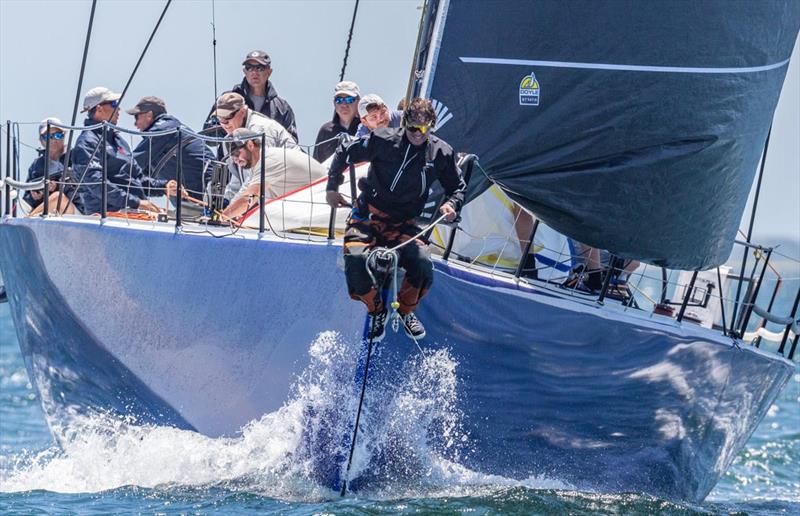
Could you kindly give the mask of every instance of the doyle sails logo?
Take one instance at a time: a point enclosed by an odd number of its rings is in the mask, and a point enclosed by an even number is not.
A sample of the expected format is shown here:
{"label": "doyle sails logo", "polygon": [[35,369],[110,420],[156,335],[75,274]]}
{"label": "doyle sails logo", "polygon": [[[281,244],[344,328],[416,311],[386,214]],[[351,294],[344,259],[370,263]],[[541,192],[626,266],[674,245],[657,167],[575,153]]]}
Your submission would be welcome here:
{"label": "doyle sails logo", "polygon": [[444,104],[435,99],[431,99],[431,102],[436,114],[437,122],[434,131],[443,127],[449,120],[453,118],[453,114],[449,110]]}
{"label": "doyle sails logo", "polygon": [[540,98],[540,85],[533,71],[531,73],[523,78],[519,87],[519,104],[522,105],[538,106]]}

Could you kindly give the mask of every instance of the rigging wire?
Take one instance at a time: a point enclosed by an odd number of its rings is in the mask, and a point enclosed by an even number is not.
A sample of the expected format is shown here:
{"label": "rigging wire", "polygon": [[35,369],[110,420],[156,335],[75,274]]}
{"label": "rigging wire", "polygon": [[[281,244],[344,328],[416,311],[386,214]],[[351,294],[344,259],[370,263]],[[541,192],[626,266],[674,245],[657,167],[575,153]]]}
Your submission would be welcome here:
{"label": "rigging wire", "polygon": [[[71,126],[75,126],[80,98],[81,93],[83,86],[83,82],[91,37],[94,17],[96,9],[97,0],[93,0],[87,30],[83,52],[80,71],[70,123]],[[73,131],[69,131],[66,149],[66,154],[64,176],[68,179],[70,175],[70,158],[74,134]],[[56,207],[57,212],[60,211],[62,200],[64,196],[64,185],[59,183],[58,190],[58,195]]]}
{"label": "rigging wire", "polygon": [[124,98],[133,79],[160,25],[172,1],[173,0],[167,0],[163,10],[155,25],[139,58],[121,94],[117,107],[115,109],[115,113],[118,111],[123,99]]}
{"label": "rigging wire", "polygon": [[[148,39],[130,76],[129,77],[117,102],[117,106],[112,113],[111,118],[118,112],[124,97],[154,37],[172,1],[173,0],[167,0],[163,10],[157,21],[155,26]],[[100,148],[99,144],[94,150],[88,162],[89,163],[92,161]],[[74,203],[74,199],[80,188],[75,188],[69,201]],[[79,186],[80,185],[88,168],[88,166],[84,171],[84,173],[78,182]],[[103,145],[107,144],[104,140]]]}
{"label": "rigging wire", "polygon": [[217,59],[216,50],[217,42],[216,38],[215,15],[215,0],[212,0],[212,40],[213,62],[213,69],[214,91],[214,98],[216,102],[218,96],[217,77]]}
{"label": "rigging wire", "polygon": [[346,45],[342,68],[340,73],[339,82],[343,81],[346,69],[354,28],[358,8],[359,4],[359,0],[356,0],[355,3]]}

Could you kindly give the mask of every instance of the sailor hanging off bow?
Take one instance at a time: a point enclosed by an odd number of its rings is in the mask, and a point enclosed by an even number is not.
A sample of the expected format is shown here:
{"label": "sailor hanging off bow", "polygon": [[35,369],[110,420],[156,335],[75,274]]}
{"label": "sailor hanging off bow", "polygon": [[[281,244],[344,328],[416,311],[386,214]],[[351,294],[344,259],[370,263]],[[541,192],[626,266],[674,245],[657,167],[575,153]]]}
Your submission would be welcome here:
{"label": "sailor hanging off bow", "polygon": [[399,266],[405,268],[405,276],[398,295],[399,311],[406,333],[415,340],[425,337],[425,329],[413,313],[420,300],[430,288],[433,280],[433,268],[428,249],[415,220],[421,213],[427,201],[431,184],[438,179],[445,190],[445,201],[439,210],[448,221],[453,221],[464,199],[465,185],[456,166],[454,153],[450,145],[429,133],[436,123],[436,115],[429,99],[415,98],[405,111],[402,128],[381,128],[349,144],[344,143],[339,146],[330,167],[326,199],[331,206],[350,206],[337,189],[343,181],[343,172],[348,165],[366,161],[371,163],[367,177],[359,182],[360,194],[347,221],[343,247],[346,279],[351,298],[363,301],[370,315],[368,339],[376,343],[383,339],[388,311],[366,265],[369,252],[376,247],[394,247],[417,237],[413,243],[397,248]]}

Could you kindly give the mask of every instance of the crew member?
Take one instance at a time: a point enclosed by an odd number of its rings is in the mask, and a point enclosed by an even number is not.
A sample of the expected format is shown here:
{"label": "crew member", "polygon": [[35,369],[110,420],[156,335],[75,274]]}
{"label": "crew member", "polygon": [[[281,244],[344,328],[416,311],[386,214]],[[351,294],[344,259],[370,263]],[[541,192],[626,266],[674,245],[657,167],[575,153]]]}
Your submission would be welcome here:
{"label": "crew member", "polygon": [[[347,222],[343,247],[346,279],[350,296],[366,305],[370,317],[368,337],[375,343],[383,338],[388,313],[380,294],[378,286],[374,285],[366,266],[369,251],[377,246],[391,248],[416,237],[421,231],[414,220],[422,211],[427,200],[431,184],[438,179],[445,192],[445,201],[439,210],[449,220],[453,220],[464,199],[465,185],[456,166],[454,153],[450,145],[429,133],[436,123],[436,115],[429,99],[415,98],[404,113],[404,128],[380,128],[348,145],[340,145],[330,166],[326,200],[332,206],[348,206],[347,202],[337,189],[343,180],[342,173],[349,164],[368,161],[370,165],[367,177],[359,183],[360,192]],[[425,328],[413,312],[433,282],[433,269],[429,251],[418,236],[415,241],[399,249],[399,264],[407,272],[398,294],[399,310],[407,335],[416,340],[425,337]]]}

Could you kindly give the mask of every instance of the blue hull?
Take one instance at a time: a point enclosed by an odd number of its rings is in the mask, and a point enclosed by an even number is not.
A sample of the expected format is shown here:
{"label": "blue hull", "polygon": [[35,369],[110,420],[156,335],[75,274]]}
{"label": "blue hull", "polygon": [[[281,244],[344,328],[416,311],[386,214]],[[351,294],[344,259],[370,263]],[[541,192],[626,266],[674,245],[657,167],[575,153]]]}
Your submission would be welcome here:
{"label": "blue hull", "polygon": [[[309,346],[322,332],[335,330],[343,340],[358,342],[365,322],[362,307],[348,300],[342,272],[334,265],[341,248],[335,245],[240,235],[224,238],[174,233],[170,227],[90,221],[8,219],[0,224],[0,262],[23,355],[48,417],[56,419],[64,406],[134,415],[142,422],[170,425],[215,436],[236,434],[246,423],[279,409],[292,395],[292,384],[309,366]],[[428,330],[425,349],[446,348],[457,364],[459,426],[468,438],[463,447],[443,447],[442,455],[474,471],[517,479],[539,474],[567,482],[578,488],[612,492],[642,492],[673,499],[703,500],[754,430],[794,370],[791,363],[696,326],[600,307],[438,262],[434,287],[418,311]],[[369,385],[389,385],[418,350],[402,335],[389,336],[375,362]],[[333,488],[339,482],[341,453],[327,453],[349,437],[332,423],[325,439],[319,439],[319,472]],[[375,459],[375,467],[360,472],[360,482],[381,481],[386,462],[398,459],[388,452]],[[377,389],[366,403],[381,406]]]}

